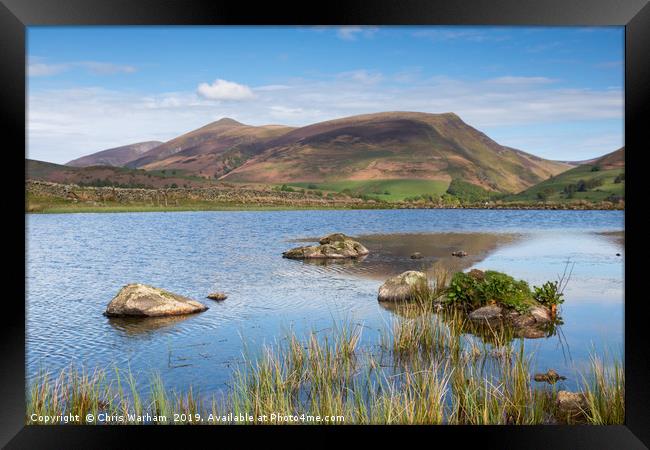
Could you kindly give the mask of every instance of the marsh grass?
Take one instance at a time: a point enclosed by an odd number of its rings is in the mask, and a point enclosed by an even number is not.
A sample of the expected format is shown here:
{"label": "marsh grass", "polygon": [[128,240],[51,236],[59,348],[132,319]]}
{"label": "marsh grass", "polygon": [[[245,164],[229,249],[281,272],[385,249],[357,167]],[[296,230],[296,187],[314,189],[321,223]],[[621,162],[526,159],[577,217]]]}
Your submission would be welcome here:
{"label": "marsh grass", "polygon": [[624,367],[619,358],[611,358],[610,365],[607,365],[607,358],[602,358],[592,353],[590,359],[590,369],[587,375],[582,377],[583,390],[587,407],[585,413],[588,423],[596,425],[624,424],[625,408]]}
{"label": "marsh grass", "polygon": [[[536,387],[531,380],[533,353],[526,352],[524,340],[515,338],[506,330],[488,327],[477,335],[469,333],[465,314],[440,307],[439,300],[449,279],[441,272],[434,280],[420,287],[415,301],[400,308],[380,334],[378,346],[360,347],[363,325],[339,319],[327,333],[313,331],[300,335],[289,329],[282,338],[252,354],[245,350],[244,361],[234,370],[228,391],[221,397],[207,401],[205,393],[196,393],[191,387],[184,394],[168,390],[159,375],[152,375],[147,395],[141,396],[133,373],[116,370],[110,382],[103,371],[88,371],[70,366],[53,379],[48,373],[40,374],[27,390],[27,424],[33,423],[31,414],[57,416],[71,413],[80,417],[79,423],[86,423],[84,417],[88,412],[96,415],[100,412],[127,417],[126,424],[145,423],[136,416],[163,416],[167,419],[156,423],[213,424],[234,423],[227,415],[251,415],[254,423],[261,423],[260,417],[274,413],[281,415],[342,416],[347,424],[541,424],[555,423],[557,387]],[[615,358],[608,366],[593,351],[589,370],[584,374],[581,388],[585,396],[587,422],[593,424],[621,424],[624,420],[624,376],[622,364]],[[196,421],[199,414],[204,419],[210,415],[224,419],[207,422]],[[182,420],[172,422],[173,413],[181,414]]]}

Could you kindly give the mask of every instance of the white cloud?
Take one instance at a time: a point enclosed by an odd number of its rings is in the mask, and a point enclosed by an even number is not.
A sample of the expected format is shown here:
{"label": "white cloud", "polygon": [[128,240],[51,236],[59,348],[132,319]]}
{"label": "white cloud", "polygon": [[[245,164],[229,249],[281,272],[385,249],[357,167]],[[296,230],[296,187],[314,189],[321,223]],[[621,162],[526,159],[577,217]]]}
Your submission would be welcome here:
{"label": "white cloud", "polygon": [[133,73],[137,70],[134,66],[126,65],[122,65],[110,63],[90,61],[82,62],[76,63],[76,65],[83,67],[87,69],[94,74],[101,75],[109,75],[123,73]]}
{"label": "white cloud", "polygon": [[39,77],[56,75],[65,71],[68,70],[69,66],[64,64],[57,64],[35,63],[30,63],[28,66],[28,76],[33,77]]}
{"label": "white cloud", "polygon": [[338,78],[342,80],[348,80],[359,83],[364,84],[374,84],[379,83],[383,78],[382,73],[365,70],[355,70],[353,71],[343,72],[338,74]]}
{"label": "white cloud", "polygon": [[198,86],[197,90],[198,94],[205,98],[213,100],[246,100],[254,97],[253,91],[248,86],[221,79],[217,79],[212,84],[202,83]]}
{"label": "white cloud", "polygon": [[379,31],[377,27],[357,26],[344,26],[337,29],[337,36],[341,39],[351,41],[358,40],[356,39],[360,36],[368,38],[372,36]]}
{"label": "white cloud", "polygon": [[137,71],[136,67],[128,65],[123,65],[105,62],[89,61],[82,61],[58,63],[50,63],[44,62],[43,58],[31,57],[28,66],[28,76],[33,77],[43,77],[56,75],[77,68],[82,68],[95,75],[110,75],[124,73],[133,73]]}
{"label": "white cloud", "polygon": [[538,84],[547,84],[556,82],[557,80],[545,77],[532,77],[510,76],[504,76],[500,77],[494,78],[487,80],[487,82],[498,84],[509,85],[527,85]]}
{"label": "white cloud", "polygon": [[[150,94],[94,88],[46,90],[29,90],[28,95],[28,132],[30,157],[56,162],[63,162],[88,153],[133,142],[156,139],[165,141],[222,117],[231,117],[241,122],[256,125],[275,123],[298,126],[356,114],[399,110],[418,111],[435,113],[455,112],[466,122],[493,137],[500,143],[547,157],[563,159],[583,159],[610,151],[611,143],[622,142],[623,92],[621,88],[593,89],[566,89],[557,81],[543,77],[522,77],[508,76],[472,81],[447,77],[424,78],[415,73],[410,83],[396,83],[395,78],[401,74],[384,74],[374,80],[372,71],[356,71],[311,79],[289,79],[280,84],[251,88],[231,82],[206,84],[208,96],[196,91],[173,92]],[[604,127],[594,126],[582,134],[571,131],[560,136],[553,131],[560,125],[571,128],[596,121]],[[524,139],[533,127],[545,139],[538,141]],[[252,98],[256,101],[238,102],[235,108],[231,102],[213,100],[240,100]],[[580,149],[580,158],[572,158],[575,149]],[[523,130],[518,135],[511,130]]]}
{"label": "white cloud", "polygon": [[262,92],[267,91],[273,91],[290,89],[290,85],[284,85],[277,84],[273,85],[267,85],[256,87],[255,86],[254,91],[258,91]]}
{"label": "white cloud", "polygon": [[479,43],[484,42],[498,42],[510,39],[509,35],[503,34],[498,34],[494,32],[488,32],[477,30],[458,30],[446,28],[444,29],[431,29],[414,31],[412,34],[413,37],[425,38],[435,42],[459,40]]}

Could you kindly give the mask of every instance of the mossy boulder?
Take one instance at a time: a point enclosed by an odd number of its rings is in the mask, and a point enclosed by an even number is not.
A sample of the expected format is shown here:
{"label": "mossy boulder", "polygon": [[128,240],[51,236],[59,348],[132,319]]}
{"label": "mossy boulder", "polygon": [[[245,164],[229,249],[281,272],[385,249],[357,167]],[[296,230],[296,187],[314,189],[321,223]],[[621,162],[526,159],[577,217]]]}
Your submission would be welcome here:
{"label": "mossy boulder", "polygon": [[366,255],[369,253],[368,249],[358,242],[341,233],[336,233],[324,237],[319,240],[320,245],[305,246],[294,248],[283,253],[283,258],[296,259],[343,259],[358,258]]}
{"label": "mossy boulder", "polygon": [[538,338],[547,337],[552,329],[553,321],[551,310],[535,300],[527,283],[522,280],[517,280],[506,274],[494,271],[483,271],[474,269],[467,273],[458,272],[454,275],[447,291],[447,297],[449,304],[466,311],[471,322],[477,325],[504,325],[510,327],[514,332],[515,336],[527,338]]}
{"label": "mossy boulder", "polygon": [[406,271],[406,272],[388,279],[380,286],[377,299],[381,302],[399,302],[413,300],[416,298],[418,291],[424,288],[428,285],[427,277],[424,273],[417,271]]}
{"label": "mossy boulder", "polygon": [[190,314],[201,312],[209,308],[194,300],[152,286],[141,284],[128,284],[121,289],[108,305],[104,315],[111,317],[124,317],[128,316],[143,317],[151,317],[172,316]]}

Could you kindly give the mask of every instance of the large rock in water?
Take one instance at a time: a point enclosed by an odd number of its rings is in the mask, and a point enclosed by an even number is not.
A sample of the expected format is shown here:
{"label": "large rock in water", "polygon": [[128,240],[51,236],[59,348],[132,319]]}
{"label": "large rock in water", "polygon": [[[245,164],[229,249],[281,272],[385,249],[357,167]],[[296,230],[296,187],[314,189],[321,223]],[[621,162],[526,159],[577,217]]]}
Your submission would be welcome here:
{"label": "large rock in water", "polygon": [[318,245],[298,247],[287,251],[283,253],[283,257],[291,259],[337,259],[356,258],[367,255],[370,252],[362,244],[341,233],[336,233],[321,238]]}
{"label": "large rock in water", "polygon": [[481,323],[487,323],[491,324],[496,322],[501,321],[502,317],[503,309],[496,305],[488,305],[479,308],[471,312],[468,317],[470,320],[475,321]]}
{"label": "large rock in water", "polygon": [[208,309],[205,305],[185,297],[154,287],[142,284],[130,284],[123,287],[108,305],[104,315],[111,317],[135,316],[144,317],[150,317],[171,316],[189,314],[201,312]]}
{"label": "large rock in water", "polygon": [[380,286],[377,299],[381,302],[395,302],[412,300],[414,297],[414,292],[418,289],[426,286],[428,282],[425,274],[418,271],[408,271],[388,279]]}

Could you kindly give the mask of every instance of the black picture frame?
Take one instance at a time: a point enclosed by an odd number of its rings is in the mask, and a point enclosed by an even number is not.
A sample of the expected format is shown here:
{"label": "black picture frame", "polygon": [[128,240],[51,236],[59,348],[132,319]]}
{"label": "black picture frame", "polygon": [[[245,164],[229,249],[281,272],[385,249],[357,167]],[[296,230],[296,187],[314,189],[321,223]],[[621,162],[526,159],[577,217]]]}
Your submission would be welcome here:
{"label": "black picture frame", "polygon": [[[7,448],[66,448],[131,447],[134,433],[146,438],[183,439],[185,443],[199,442],[195,436],[200,432],[208,443],[223,444],[218,433],[235,433],[240,438],[262,433],[268,439],[286,440],[288,431],[305,433],[308,440],[326,433],[338,440],[352,431],[385,440],[404,441],[411,433],[417,433],[432,445],[447,441],[456,446],[473,442],[485,448],[615,448],[626,449],[647,448],[650,444],[650,360],[647,350],[647,316],[641,281],[641,244],[643,171],[642,156],[647,149],[647,114],[650,102],[650,5],[647,0],[608,1],[562,0],[467,0],[450,2],[427,0],[376,0],[293,4],[236,2],[232,0],[195,1],[165,0],[0,0],[0,48],[1,68],[0,123],[5,134],[3,156],[10,159],[9,194],[3,200],[11,214],[5,238],[13,243],[12,252],[5,260],[8,281],[4,301],[4,320],[1,329],[0,399],[3,407],[0,413],[0,443]],[[15,236],[25,236],[24,188],[20,184],[21,173],[13,168],[20,165],[20,148],[25,149],[25,48],[26,27],[40,25],[174,25],[196,25],[326,25],[464,25],[625,26],[625,52],[626,242],[625,287],[630,302],[625,305],[626,420],[623,426],[498,426],[467,427],[463,426],[319,427],[214,427],[141,427],[25,426],[25,305],[25,287],[17,281],[25,275],[25,266],[15,263],[25,251],[25,240]],[[301,445],[311,445],[306,439]]]}

